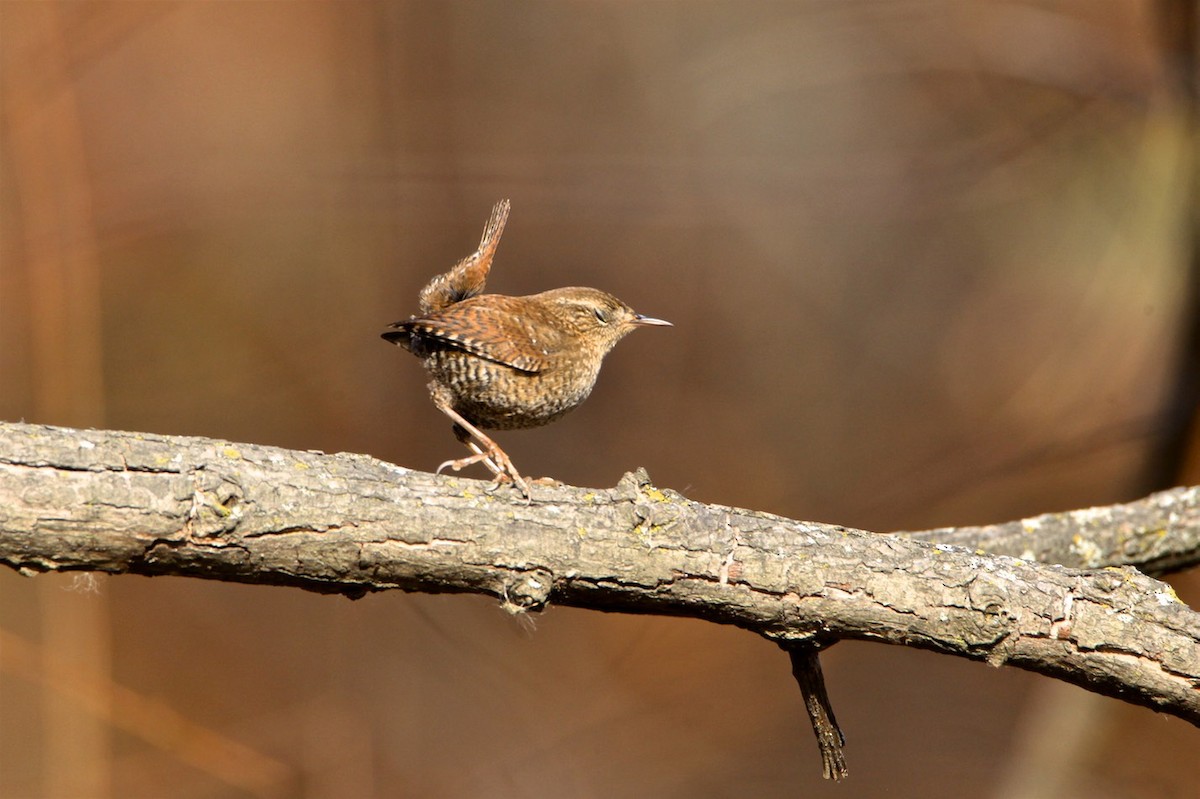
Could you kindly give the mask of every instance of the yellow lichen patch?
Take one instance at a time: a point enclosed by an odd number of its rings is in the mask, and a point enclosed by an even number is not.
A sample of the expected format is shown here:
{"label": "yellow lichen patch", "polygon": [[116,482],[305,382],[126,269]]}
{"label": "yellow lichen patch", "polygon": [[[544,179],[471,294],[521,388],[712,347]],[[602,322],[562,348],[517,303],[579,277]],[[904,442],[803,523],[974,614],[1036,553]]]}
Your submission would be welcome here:
{"label": "yellow lichen patch", "polygon": [[647,486],[644,490],[644,494],[653,501],[660,502],[667,502],[668,500],[667,496],[660,490],[652,486]]}
{"label": "yellow lichen patch", "polygon": [[241,455],[239,451],[235,448],[231,446],[227,446],[221,451],[226,457],[236,459],[240,459]]}
{"label": "yellow lichen patch", "polygon": [[1103,561],[1103,552],[1100,547],[1093,542],[1084,538],[1080,534],[1075,534],[1072,539],[1070,550],[1079,556],[1086,565],[1099,564]]}
{"label": "yellow lichen patch", "polygon": [[223,518],[228,517],[232,514],[232,510],[228,507],[220,502],[215,496],[205,492],[195,492],[200,505],[208,507],[218,516]]}
{"label": "yellow lichen patch", "polygon": [[300,461],[293,461],[294,468],[301,470],[307,470],[311,468],[308,464]]}

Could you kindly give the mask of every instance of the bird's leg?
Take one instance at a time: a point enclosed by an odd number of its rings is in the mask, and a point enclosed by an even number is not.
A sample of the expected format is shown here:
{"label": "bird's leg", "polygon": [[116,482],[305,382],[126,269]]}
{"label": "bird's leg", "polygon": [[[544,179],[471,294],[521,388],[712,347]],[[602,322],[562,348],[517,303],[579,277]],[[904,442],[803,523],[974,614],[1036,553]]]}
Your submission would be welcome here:
{"label": "bird's leg", "polygon": [[[435,406],[455,422],[457,436],[475,453],[462,459],[449,460],[441,464],[436,471],[440,473],[443,469],[448,468],[457,471],[475,463],[482,463],[494,473],[496,481],[500,482],[506,478],[511,480],[527,499],[531,498],[528,484],[516,469],[509,457],[496,443],[446,403],[435,400]],[[459,430],[463,431],[463,436],[458,435]]]}
{"label": "bird's leg", "polygon": [[479,458],[481,463],[494,475],[503,475],[503,471],[493,461],[487,452],[481,449],[477,443],[471,439],[470,434],[460,426],[455,424],[453,430],[457,439],[470,449]]}

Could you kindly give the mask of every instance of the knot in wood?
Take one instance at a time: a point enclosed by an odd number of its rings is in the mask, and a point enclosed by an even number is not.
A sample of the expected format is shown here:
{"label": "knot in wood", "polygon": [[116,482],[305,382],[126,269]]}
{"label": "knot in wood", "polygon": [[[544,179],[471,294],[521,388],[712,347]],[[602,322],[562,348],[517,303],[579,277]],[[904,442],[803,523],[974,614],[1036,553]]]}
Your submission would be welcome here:
{"label": "knot in wood", "polygon": [[618,482],[613,494],[616,499],[636,501],[639,496],[641,488],[652,485],[648,472],[644,467],[637,467],[634,471],[625,473]]}
{"label": "knot in wood", "polygon": [[233,531],[241,521],[243,513],[244,492],[236,476],[219,474],[209,471],[196,471],[195,484],[191,497],[186,500],[188,504],[185,513],[189,535],[203,538],[216,536]]}
{"label": "knot in wood", "polygon": [[980,613],[986,619],[993,623],[1000,618],[1008,615],[1007,608],[1011,601],[1010,594],[1011,585],[1001,577],[984,572],[977,575],[971,580],[967,587],[967,594],[970,608]]}
{"label": "knot in wood", "polygon": [[541,568],[525,571],[515,572],[512,579],[504,584],[502,588],[503,608],[511,614],[541,611],[548,602],[553,583],[553,575],[548,571]]}

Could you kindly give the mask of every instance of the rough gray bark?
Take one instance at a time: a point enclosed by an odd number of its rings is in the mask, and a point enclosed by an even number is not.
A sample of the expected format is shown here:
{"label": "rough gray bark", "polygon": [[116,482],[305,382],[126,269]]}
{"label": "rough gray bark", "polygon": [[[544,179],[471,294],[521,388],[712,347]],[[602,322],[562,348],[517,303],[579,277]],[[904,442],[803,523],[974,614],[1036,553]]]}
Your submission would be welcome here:
{"label": "rough gray bark", "polygon": [[[283,585],[353,596],[376,590],[485,593],[496,596],[512,612],[536,610],[550,602],[599,610],[691,616],[750,629],[792,650],[848,637],[912,646],[990,663],[1018,666],[1200,723],[1200,616],[1178,601],[1170,587],[1120,563],[1179,568],[1200,558],[1200,489],[1175,489],[1129,505],[1056,514],[994,527],[888,536],[696,502],[650,484],[644,473],[628,474],[611,490],[535,486],[529,506],[509,488],[489,492],[485,483],[412,471],[361,455],[303,452],[195,438],[0,423],[0,560],[26,575],[55,569],[195,577]],[[1088,570],[1009,557],[1048,557],[1052,554]]]}

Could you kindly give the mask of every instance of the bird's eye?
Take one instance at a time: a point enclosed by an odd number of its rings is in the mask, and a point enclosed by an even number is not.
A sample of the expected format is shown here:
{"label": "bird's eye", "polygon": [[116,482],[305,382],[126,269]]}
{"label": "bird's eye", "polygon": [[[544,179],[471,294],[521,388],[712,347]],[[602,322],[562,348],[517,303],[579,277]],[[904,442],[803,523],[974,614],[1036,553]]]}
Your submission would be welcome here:
{"label": "bird's eye", "polygon": [[609,321],[607,314],[601,309],[595,308],[593,312],[598,322],[603,325],[607,325]]}

